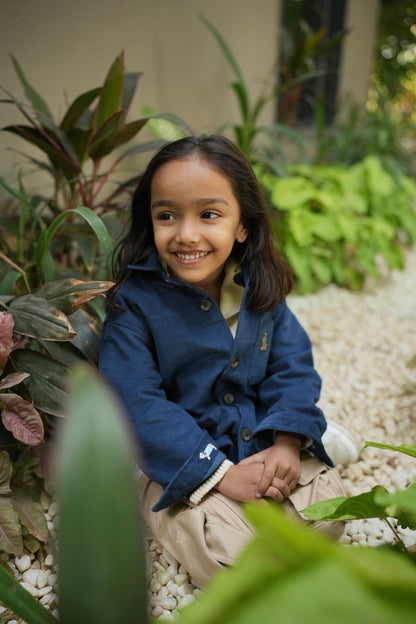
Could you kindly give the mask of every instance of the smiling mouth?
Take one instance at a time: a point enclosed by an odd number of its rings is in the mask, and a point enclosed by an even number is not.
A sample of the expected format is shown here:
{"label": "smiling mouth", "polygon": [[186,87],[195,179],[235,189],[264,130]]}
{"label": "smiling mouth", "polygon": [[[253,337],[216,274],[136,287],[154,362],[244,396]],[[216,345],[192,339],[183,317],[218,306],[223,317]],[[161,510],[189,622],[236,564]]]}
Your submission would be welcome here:
{"label": "smiling mouth", "polygon": [[205,257],[211,253],[213,252],[209,251],[198,251],[196,252],[188,253],[184,253],[174,252],[173,256],[174,255],[181,260],[196,260]]}

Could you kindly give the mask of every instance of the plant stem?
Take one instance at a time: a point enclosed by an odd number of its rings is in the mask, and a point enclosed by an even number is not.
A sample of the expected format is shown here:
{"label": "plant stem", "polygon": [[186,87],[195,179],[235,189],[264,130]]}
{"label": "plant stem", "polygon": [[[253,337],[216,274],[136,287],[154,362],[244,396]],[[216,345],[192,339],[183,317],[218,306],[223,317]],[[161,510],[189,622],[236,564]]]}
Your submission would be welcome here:
{"label": "plant stem", "polygon": [[17,271],[22,274],[23,280],[24,278],[25,285],[27,289],[27,292],[31,293],[31,289],[30,287],[27,279],[26,272],[17,265],[12,261],[2,252],[0,252],[0,258],[10,265],[11,266]]}

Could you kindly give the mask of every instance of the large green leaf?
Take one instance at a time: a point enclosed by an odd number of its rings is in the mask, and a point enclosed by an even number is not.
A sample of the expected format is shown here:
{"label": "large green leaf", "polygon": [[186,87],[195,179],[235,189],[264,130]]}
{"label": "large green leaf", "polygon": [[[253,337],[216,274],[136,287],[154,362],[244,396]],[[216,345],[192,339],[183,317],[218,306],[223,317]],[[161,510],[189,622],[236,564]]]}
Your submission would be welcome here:
{"label": "large green leaf", "polygon": [[123,92],[124,70],[124,53],[122,52],[114,61],[111,66],[101,90],[100,96],[96,111],[95,128],[98,129],[116,112],[121,110]]}
{"label": "large green leaf", "polygon": [[95,88],[78,96],[69,107],[61,123],[61,129],[66,133],[73,129],[90,105],[99,94],[101,90],[100,88]]}
{"label": "large green leaf", "polygon": [[15,332],[24,335],[44,340],[61,340],[65,341],[74,339],[75,333],[68,320],[67,316],[44,298],[31,293],[24,295],[18,296],[10,303],[9,310],[13,316],[15,324]]}
{"label": "large green leaf", "polygon": [[23,620],[29,624],[58,624],[58,620],[33,596],[2,566],[0,566],[0,601],[18,615]]}
{"label": "large green leaf", "polygon": [[380,492],[386,492],[385,488],[377,484],[371,491],[351,497],[342,496],[312,504],[302,511],[306,517],[312,520],[349,520],[357,518],[384,518],[389,517],[384,506],[377,503],[376,498]]}
{"label": "large green leaf", "polygon": [[68,398],[66,378],[69,370],[67,366],[48,357],[38,352],[27,349],[16,349],[10,356],[14,366],[17,370],[29,373],[30,375],[24,382],[33,398],[36,408],[56,416],[63,416],[64,412],[64,405],[66,405]]}
{"label": "large green leaf", "polygon": [[88,361],[94,364],[98,363],[99,339],[101,324],[95,318],[82,309],[80,309],[70,315],[71,323],[76,331],[76,336],[72,342],[72,343],[83,355]]}
{"label": "large green leaf", "polygon": [[127,114],[134,96],[139,80],[142,76],[142,72],[125,72],[124,77],[123,89],[122,98],[121,109]]}
{"label": "large green leaf", "polygon": [[71,399],[56,453],[60,510],[59,536],[60,552],[59,580],[60,594],[60,620],[62,624],[81,622],[85,624],[113,624],[120,621],[133,624],[147,621],[146,604],[146,585],[138,491],[133,474],[135,458],[131,433],[117,403],[101,378],[89,367],[82,365],[73,372]]}
{"label": "large green leaf", "polygon": [[84,281],[73,278],[65,278],[65,279],[49,282],[38,288],[35,292],[36,295],[45,299],[65,314],[69,315],[86,304],[92,299],[107,291],[111,286],[112,282]]}
{"label": "large green leaf", "polygon": [[124,111],[117,111],[107,119],[103,123],[92,136],[87,146],[87,151],[90,157],[95,161],[99,160],[110,153],[117,146],[117,140],[125,125],[125,115]]}
{"label": "large green leaf", "polygon": [[416,616],[416,571],[414,565],[405,557],[393,551],[373,548],[354,548],[342,546],[288,518],[277,505],[253,505],[246,506],[248,518],[256,529],[256,535],[233,566],[219,573],[210,583],[198,600],[184,610],[176,620],[178,624],[210,624],[215,621],[230,624],[251,624],[256,621],[264,624],[306,622],[310,624],[320,624],[324,621],[349,624],[353,621],[378,624],[391,624],[396,621],[411,624]]}

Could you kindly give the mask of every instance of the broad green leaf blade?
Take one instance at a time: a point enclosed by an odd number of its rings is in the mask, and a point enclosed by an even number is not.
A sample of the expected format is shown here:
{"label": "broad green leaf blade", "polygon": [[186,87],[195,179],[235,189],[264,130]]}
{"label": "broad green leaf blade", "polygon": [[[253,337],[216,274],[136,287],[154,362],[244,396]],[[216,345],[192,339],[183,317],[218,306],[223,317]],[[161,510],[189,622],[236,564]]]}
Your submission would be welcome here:
{"label": "broad green leaf blade", "polygon": [[125,114],[122,110],[111,115],[97,130],[92,136],[87,146],[87,151],[90,157],[95,161],[99,160],[110,153],[117,146],[117,140],[125,125]]}
{"label": "broad green leaf blade", "polygon": [[119,133],[116,139],[115,146],[117,147],[129,141],[137,135],[144,126],[148,123],[148,119],[140,119],[126,124]]}
{"label": "broad green leaf blade", "polygon": [[31,624],[58,624],[58,620],[34,597],[25,589],[20,584],[3,566],[0,566],[0,601],[24,621]]}
{"label": "broad green leaf blade", "polygon": [[46,300],[67,315],[71,314],[94,298],[105,292],[112,286],[112,282],[84,281],[73,278],[65,278],[65,279],[49,282],[38,288],[35,292],[36,295]]}
{"label": "broad green leaf blade", "polygon": [[95,88],[78,96],[69,107],[61,123],[61,129],[66,133],[73,129],[76,124],[88,109],[91,104],[98,96],[101,90],[100,88]]}
{"label": "broad green leaf blade", "polygon": [[378,496],[383,493],[387,492],[384,487],[377,485],[371,491],[350,497],[339,497],[312,504],[302,511],[305,516],[312,520],[349,520],[359,518],[385,518],[389,516],[384,505],[378,504]]}
{"label": "broad green leaf blade", "polygon": [[121,53],[114,61],[109,71],[102,87],[100,96],[96,111],[95,129],[99,129],[114,113],[121,110],[123,90],[124,72],[124,53]]}
{"label": "broad green leaf blade", "polygon": [[142,75],[142,72],[126,72],[124,75],[124,79],[121,109],[127,114],[137,88],[138,83]]}
{"label": "broad green leaf blade", "polygon": [[29,445],[35,446],[44,441],[44,431],[43,422],[39,414],[33,405],[17,394],[7,393],[2,393],[0,396],[0,406],[4,405],[1,416],[3,424],[7,430],[9,430],[17,440]]}
{"label": "broad green leaf blade", "polygon": [[416,445],[409,445],[405,444],[401,445],[395,445],[366,441],[364,448],[368,447],[372,447],[389,450],[397,451],[411,456],[416,458]]}
{"label": "broad green leaf blade", "polygon": [[375,499],[378,504],[384,506],[388,515],[398,519],[400,526],[414,530],[416,530],[416,482],[402,490],[396,490],[395,492],[391,493],[381,491],[377,493]]}
{"label": "broad green leaf blade", "polygon": [[24,88],[26,95],[39,115],[41,119],[53,119],[52,113],[46,103],[40,95],[31,85],[28,81],[20,65],[15,57],[11,54],[11,58],[16,72]]}
{"label": "broad green leaf blade", "polygon": [[[23,540],[17,511],[14,506],[12,499],[10,495],[4,495],[0,497],[0,550],[12,555],[21,556],[23,552]],[[4,567],[0,566],[0,572]],[[0,584],[0,591],[1,593],[1,582]],[[0,600],[2,600],[1,596],[0,592]]]}
{"label": "broad green leaf blade", "polygon": [[60,510],[59,536],[60,552],[59,578],[60,582],[60,615],[62,624],[81,622],[85,624],[113,624],[122,620],[126,624],[147,622],[146,603],[146,583],[138,492],[138,485],[133,476],[135,453],[132,446],[132,433],[121,414],[119,406],[101,378],[90,367],[80,366],[73,372],[71,399],[56,453]]}
{"label": "broad green leaf blade", "polygon": [[16,285],[19,280],[22,276],[21,272],[15,271],[8,271],[0,282],[0,295],[4,295],[13,294]]}
{"label": "broad green leaf blade", "polygon": [[63,416],[64,410],[64,405],[68,402],[67,385],[67,377],[69,369],[65,365],[50,358],[38,352],[27,349],[16,349],[10,356],[14,366],[17,370],[29,373],[31,375],[24,382],[33,398],[34,402],[36,408],[50,414],[57,416]]}
{"label": "broad green leaf blade", "polygon": [[14,318],[15,326],[15,332],[24,335],[44,340],[61,340],[65,341],[74,339],[75,333],[68,320],[67,316],[53,305],[43,298],[31,293],[16,297],[10,304],[9,309]]}
{"label": "broad green leaf blade", "polygon": [[91,364],[98,364],[99,339],[101,324],[83,309],[79,309],[70,316],[71,323],[76,330],[77,334],[72,343],[83,355]]}

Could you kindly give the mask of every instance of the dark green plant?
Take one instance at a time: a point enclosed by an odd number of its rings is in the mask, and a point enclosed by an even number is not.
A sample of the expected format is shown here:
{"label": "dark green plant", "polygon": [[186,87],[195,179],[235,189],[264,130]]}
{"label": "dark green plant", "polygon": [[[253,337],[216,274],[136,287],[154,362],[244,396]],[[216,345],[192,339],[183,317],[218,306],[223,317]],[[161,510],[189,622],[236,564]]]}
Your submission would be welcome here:
{"label": "dark green plant", "polygon": [[[303,513],[312,520],[345,520],[375,518],[380,518],[386,521],[394,533],[398,544],[403,552],[408,552],[395,528],[389,520],[393,518],[397,520],[398,526],[416,531],[416,482],[412,484],[404,490],[400,490],[390,493],[383,487],[379,485],[373,487],[371,491],[350,497],[338,497],[314,504],[306,508]],[[371,442],[366,442],[365,447],[373,447],[401,452],[416,458],[416,445],[394,445]]]}
{"label": "dark green plant", "polygon": [[[129,121],[127,118],[140,77],[140,72],[125,72],[123,52],[113,62],[102,85],[79,95],[69,106],[60,122],[56,121],[46,101],[27,79],[17,60],[12,56],[13,65],[25,92],[29,105],[24,105],[4,88],[9,98],[1,102],[17,107],[27,123],[6,126],[3,130],[18,136],[42,152],[47,160],[39,160],[31,156],[26,157],[37,170],[47,172],[52,182],[52,191],[41,196],[28,196],[21,178],[17,187],[2,178],[0,183],[17,201],[4,210],[0,220],[0,241],[5,252],[0,259],[0,279],[23,281],[17,274],[21,269],[26,272],[31,288],[66,275],[99,279],[109,279],[108,264],[111,239],[119,236],[121,225],[119,218],[130,191],[140,177],[139,173],[131,179],[117,179],[115,175],[126,158],[160,146],[161,142],[155,140],[137,144],[131,144],[150,119],[156,118],[170,121],[191,133],[187,125],[174,115],[160,114]],[[14,270],[12,279],[6,272]],[[5,265],[5,255],[10,265]]]}
{"label": "dark green plant", "polygon": [[354,289],[361,289],[367,276],[379,277],[378,259],[382,257],[388,268],[404,268],[402,249],[405,240],[411,243],[416,240],[416,214],[414,208],[416,197],[416,186],[413,180],[404,176],[393,176],[383,169],[377,157],[369,156],[362,161],[350,167],[327,165],[298,165],[290,167],[291,175],[286,178],[280,178],[257,169],[258,176],[269,198],[276,237],[294,269],[300,293],[313,292],[322,285],[333,283]]}
{"label": "dark green plant", "polygon": [[[85,624],[113,624],[120,621],[137,624],[148,621],[146,605],[146,583],[143,534],[137,483],[134,477],[134,468],[138,455],[132,444],[132,437],[118,404],[97,374],[86,364],[71,372],[70,399],[66,407],[67,418],[55,444],[56,488],[59,504],[59,622],[66,624],[81,622]],[[56,624],[58,620],[19,584],[4,568],[0,565],[0,601],[28,624]]]}

